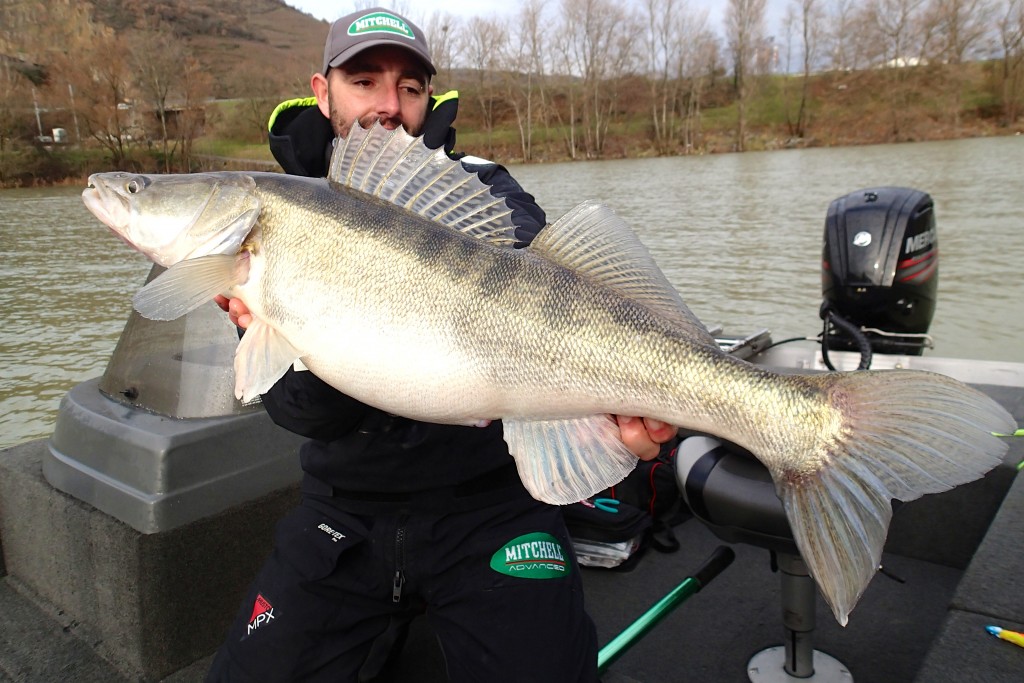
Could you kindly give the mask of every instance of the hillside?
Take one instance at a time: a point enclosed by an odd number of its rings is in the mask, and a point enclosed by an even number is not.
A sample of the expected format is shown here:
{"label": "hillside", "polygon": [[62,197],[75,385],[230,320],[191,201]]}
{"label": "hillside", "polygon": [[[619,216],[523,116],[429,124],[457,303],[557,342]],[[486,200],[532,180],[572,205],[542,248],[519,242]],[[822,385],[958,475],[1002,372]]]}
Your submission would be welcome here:
{"label": "hillside", "polygon": [[77,38],[111,32],[128,40],[135,40],[155,31],[171,32],[176,40],[183,41],[215,81],[215,98],[245,97],[255,92],[279,95],[307,92],[309,75],[320,67],[327,24],[284,4],[281,0],[168,0],[137,2],[130,0],[93,0],[89,4],[70,0],[50,0],[46,2],[27,2],[23,0],[0,0],[0,53],[39,65],[45,69],[55,50],[65,49]]}

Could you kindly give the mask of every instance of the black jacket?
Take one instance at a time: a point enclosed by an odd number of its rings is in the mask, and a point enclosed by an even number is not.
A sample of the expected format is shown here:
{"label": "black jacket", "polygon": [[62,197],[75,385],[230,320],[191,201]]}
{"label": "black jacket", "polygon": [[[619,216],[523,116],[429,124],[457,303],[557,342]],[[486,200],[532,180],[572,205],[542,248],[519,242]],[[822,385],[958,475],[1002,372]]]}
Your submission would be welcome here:
{"label": "black jacket", "polygon": [[[485,428],[430,424],[394,416],[364,404],[332,388],[310,372],[291,369],[262,397],[268,413],[277,424],[311,439],[301,447],[301,465],[306,474],[307,491],[332,494],[340,505],[356,511],[415,507],[453,493],[488,493],[492,487],[519,496],[523,490],[514,472],[499,421]],[[330,124],[310,99],[286,102],[275,111],[270,124],[270,148],[287,173],[317,177],[325,175],[333,138]],[[501,165],[474,161],[465,168],[475,172],[514,208],[512,216],[523,244],[528,243],[545,224],[544,213]],[[458,108],[457,94],[434,98],[422,132],[427,145],[441,147],[455,159],[463,157],[452,152],[456,136],[451,124]]]}

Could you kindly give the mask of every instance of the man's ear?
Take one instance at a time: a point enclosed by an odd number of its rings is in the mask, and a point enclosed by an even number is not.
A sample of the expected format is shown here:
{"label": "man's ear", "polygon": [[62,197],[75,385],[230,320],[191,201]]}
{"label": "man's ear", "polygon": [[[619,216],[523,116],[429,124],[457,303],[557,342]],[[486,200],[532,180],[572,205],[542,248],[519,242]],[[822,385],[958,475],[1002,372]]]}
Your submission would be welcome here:
{"label": "man's ear", "polygon": [[311,76],[311,87],[319,108],[324,117],[330,119],[330,111],[328,95],[328,83],[327,78],[324,74],[316,73]]}

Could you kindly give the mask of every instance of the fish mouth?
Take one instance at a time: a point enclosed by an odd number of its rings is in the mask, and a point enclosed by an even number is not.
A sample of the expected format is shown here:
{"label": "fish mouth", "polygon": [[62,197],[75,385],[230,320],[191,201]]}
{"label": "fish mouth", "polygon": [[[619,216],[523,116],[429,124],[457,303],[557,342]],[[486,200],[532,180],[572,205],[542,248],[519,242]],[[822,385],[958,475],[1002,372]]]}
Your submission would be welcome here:
{"label": "fish mouth", "polygon": [[89,177],[87,188],[82,193],[83,202],[88,210],[98,219],[121,237],[125,238],[130,216],[130,209],[126,198],[114,190],[97,175]]}

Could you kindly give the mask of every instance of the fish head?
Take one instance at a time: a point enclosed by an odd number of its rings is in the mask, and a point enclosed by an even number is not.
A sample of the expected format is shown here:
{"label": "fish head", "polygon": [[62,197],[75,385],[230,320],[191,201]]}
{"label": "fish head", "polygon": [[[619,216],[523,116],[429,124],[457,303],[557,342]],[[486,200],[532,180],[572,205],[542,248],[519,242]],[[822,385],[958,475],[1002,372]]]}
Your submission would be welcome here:
{"label": "fish head", "polygon": [[252,176],[242,173],[213,173],[146,175],[121,172],[92,174],[82,196],[85,206],[101,221],[123,240],[158,264],[169,268],[180,261],[213,254],[228,254],[237,252],[259,217],[261,205]]}

